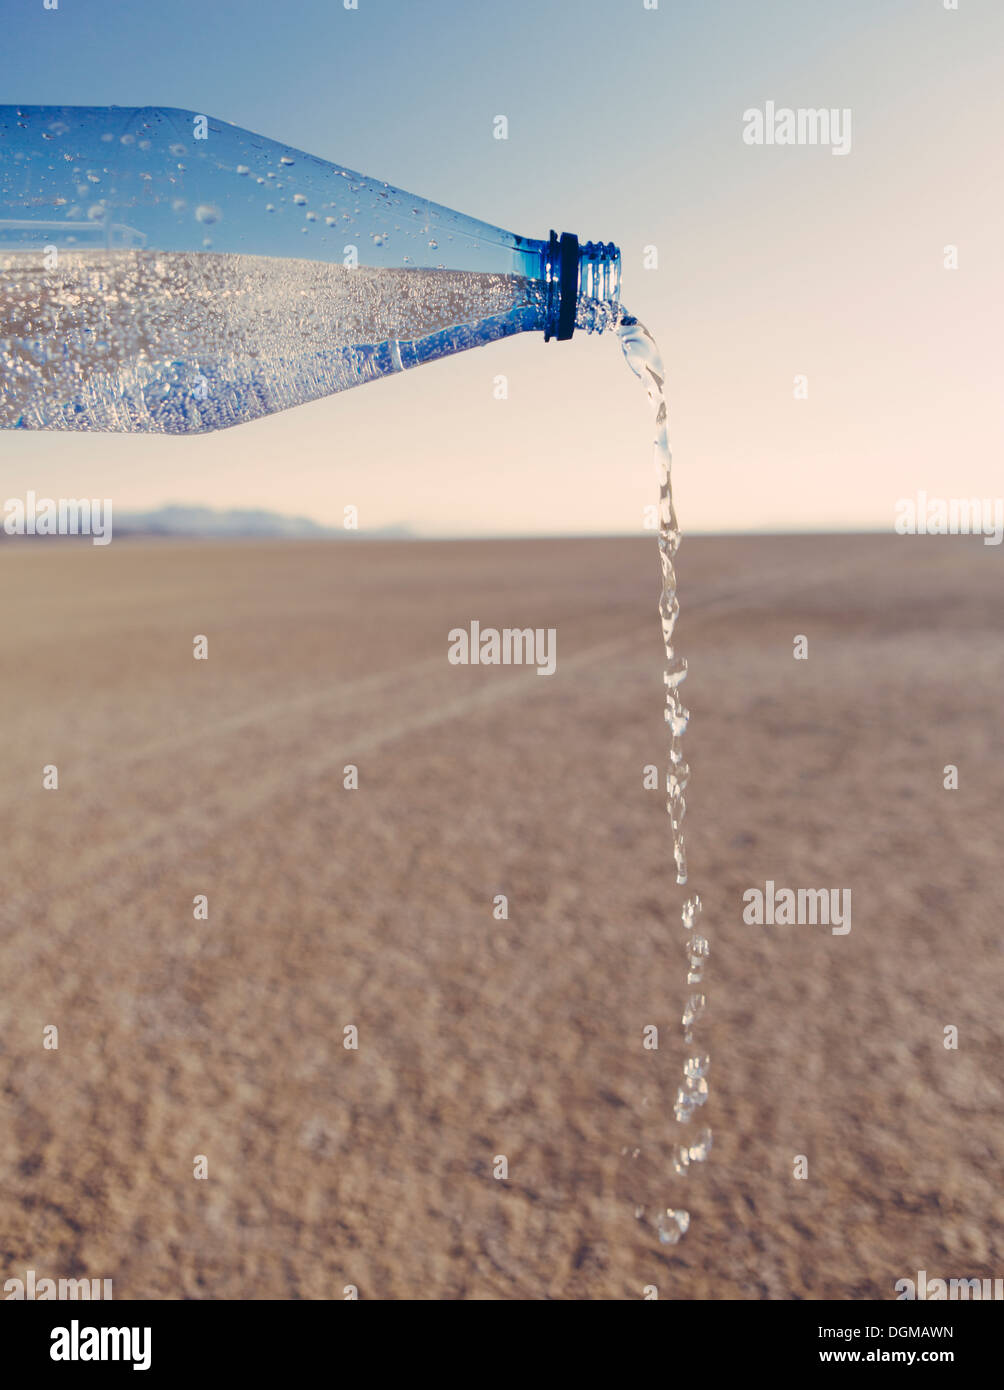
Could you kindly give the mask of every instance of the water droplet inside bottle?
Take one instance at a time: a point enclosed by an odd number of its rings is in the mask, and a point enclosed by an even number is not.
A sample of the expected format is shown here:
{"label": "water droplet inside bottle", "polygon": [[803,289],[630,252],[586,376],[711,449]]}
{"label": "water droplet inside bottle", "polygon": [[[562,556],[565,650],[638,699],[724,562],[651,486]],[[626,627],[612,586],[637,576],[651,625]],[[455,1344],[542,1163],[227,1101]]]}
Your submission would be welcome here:
{"label": "water droplet inside bottle", "polygon": [[222,214],[220,210],[217,206],[203,203],[199,205],[195,211],[195,217],[201,223],[209,225],[215,223],[221,219]]}
{"label": "water droplet inside bottle", "polygon": [[287,155],[280,156],[280,163],[283,165],[293,165],[295,161],[293,158]]}
{"label": "water droplet inside bottle", "polygon": [[248,166],[242,164],[236,165],[236,173],[240,176],[245,176],[249,174],[250,170]]}
{"label": "water droplet inside bottle", "polygon": [[293,201],[299,205],[305,205],[307,202],[307,198],[304,194],[294,194]]}

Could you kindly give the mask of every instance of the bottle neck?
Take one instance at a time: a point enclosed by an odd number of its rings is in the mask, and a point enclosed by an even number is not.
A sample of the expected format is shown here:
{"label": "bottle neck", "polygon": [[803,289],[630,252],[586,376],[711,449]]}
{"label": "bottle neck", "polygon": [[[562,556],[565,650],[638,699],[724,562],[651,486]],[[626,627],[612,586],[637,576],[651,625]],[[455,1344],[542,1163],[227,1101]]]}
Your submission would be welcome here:
{"label": "bottle neck", "polygon": [[619,249],[611,243],[587,243],[581,246],[576,236],[565,233],[559,238],[553,230],[545,249],[544,279],[546,288],[545,342],[554,337],[560,341],[571,338],[576,327],[588,332],[601,331],[611,322],[611,312],[619,303],[621,259]]}

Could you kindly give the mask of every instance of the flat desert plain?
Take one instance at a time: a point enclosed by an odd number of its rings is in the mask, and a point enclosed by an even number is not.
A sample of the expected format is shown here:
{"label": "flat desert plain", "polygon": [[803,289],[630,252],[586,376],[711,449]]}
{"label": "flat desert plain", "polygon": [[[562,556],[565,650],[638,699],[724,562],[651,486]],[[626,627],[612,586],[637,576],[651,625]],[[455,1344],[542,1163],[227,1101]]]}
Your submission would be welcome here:
{"label": "flat desert plain", "polygon": [[[691,777],[686,826],[692,879],[713,951],[696,1048],[680,1040],[686,964],[662,793],[646,786],[645,769],[665,760],[655,541],[598,539],[439,543],[4,542],[2,546],[0,1025],[0,1277],[111,1277],[116,1298],[341,1299],[350,1285],[365,1299],[639,1299],[650,1284],[666,1299],[892,1298],[900,1278],[1004,1276],[1001,1009],[1004,974],[1004,802],[1002,554],[975,537],[690,538],[679,552]],[[556,630],[557,669],[450,665],[447,634],[470,624]],[[851,930],[744,922],[743,893],[766,884],[851,892]],[[674,1177],[672,1104],[686,1050],[710,1053],[710,1100],[690,1128],[713,1127],[711,1160]],[[666,1206],[690,1210],[691,1229],[679,1246],[660,1245],[651,1221]],[[208,638],[208,661],[192,659],[196,636]]]}

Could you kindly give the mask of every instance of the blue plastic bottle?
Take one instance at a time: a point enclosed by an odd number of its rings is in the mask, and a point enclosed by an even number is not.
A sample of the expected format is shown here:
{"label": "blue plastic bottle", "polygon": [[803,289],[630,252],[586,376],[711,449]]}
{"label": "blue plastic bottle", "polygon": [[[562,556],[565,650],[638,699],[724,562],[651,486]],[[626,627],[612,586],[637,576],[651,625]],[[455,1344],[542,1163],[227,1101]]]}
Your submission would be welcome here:
{"label": "blue plastic bottle", "polygon": [[543,331],[545,339],[571,337],[574,329],[601,330],[611,322],[619,294],[620,254],[614,245],[580,244],[573,235],[537,240],[520,237],[215,119],[176,109],[7,107],[0,116],[0,428],[190,433],[228,427],[518,332]]}

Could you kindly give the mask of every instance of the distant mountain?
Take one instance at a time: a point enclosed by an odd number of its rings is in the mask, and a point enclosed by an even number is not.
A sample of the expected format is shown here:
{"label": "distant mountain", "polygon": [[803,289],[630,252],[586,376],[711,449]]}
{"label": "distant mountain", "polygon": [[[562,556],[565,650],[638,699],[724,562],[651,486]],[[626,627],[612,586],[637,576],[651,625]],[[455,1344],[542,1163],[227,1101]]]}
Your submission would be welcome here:
{"label": "distant mountain", "polygon": [[274,538],[297,539],[410,538],[412,533],[402,526],[362,532],[325,527],[307,517],[289,516],[260,509],[240,509],[218,510],[206,506],[170,504],[147,512],[113,514],[113,529],[116,536],[140,534],[205,538]]}

